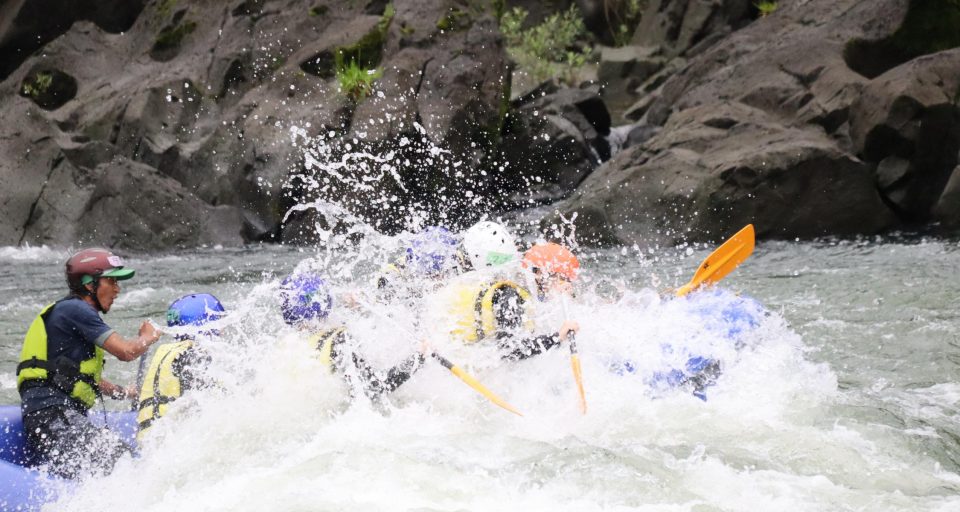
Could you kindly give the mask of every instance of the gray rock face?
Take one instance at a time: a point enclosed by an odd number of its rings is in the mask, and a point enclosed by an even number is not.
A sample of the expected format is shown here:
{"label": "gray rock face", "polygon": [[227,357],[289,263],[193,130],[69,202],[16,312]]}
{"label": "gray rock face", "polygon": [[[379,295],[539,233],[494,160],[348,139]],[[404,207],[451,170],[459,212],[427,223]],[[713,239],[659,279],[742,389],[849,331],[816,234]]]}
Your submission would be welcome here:
{"label": "gray rock face", "polygon": [[944,227],[954,230],[960,229],[960,165],[953,172],[945,187],[941,196],[933,210],[934,219],[942,223]]}
{"label": "gray rock face", "polygon": [[[100,178],[92,189],[81,218],[75,219],[80,243],[130,247],[139,250],[154,250],[175,247],[194,247],[202,245],[235,245],[240,241],[243,219],[239,209],[231,206],[212,206],[191,195],[177,182],[158,173],[148,166],[122,159],[100,165],[94,172]],[[116,212],[125,212],[124,216],[118,216]]]}
{"label": "gray rock face", "polygon": [[74,22],[81,20],[91,21],[107,32],[118,33],[128,29],[142,10],[145,4],[144,0],[7,0],[0,11],[0,79],[5,78],[36,50],[66,32]]}
{"label": "gray rock face", "polygon": [[934,206],[942,196],[946,184],[957,164],[960,151],[960,106],[956,103],[960,97],[960,48],[918,58],[884,73],[870,82],[850,108],[850,133],[855,153],[864,160],[877,166],[878,185],[885,199],[906,221],[929,221]]}
{"label": "gray rock face", "polygon": [[[71,245],[81,237],[92,242],[147,247],[138,236],[157,227],[143,218],[139,228],[126,232],[95,230],[75,224],[99,187],[135,191],[136,176],[182,187],[174,193],[156,196],[186,204],[230,228],[206,232],[202,225],[184,224],[200,230],[192,238],[183,233],[154,238],[151,247],[191,243],[235,243],[281,236],[288,207],[310,195],[292,185],[291,177],[312,172],[305,164],[305,149],[325,137],[340,148],[377,149],[414,132],[452,156],[431,166],[416,160],[399,172],[409,185],[398,196],[396,184],[384,179],[366,195],[344,187],[338,199],[354,213],[391,220],[380,227],[396,229],[406,206],[432,203],[438,180],[421,180],[425,174],[446,177],[455,161],[465,190],[481,196],[495,190],[490,174],[480,172],[497,144],[509,93],[509,70],[496,24],[490,13],[470,9],[463,1],[392,1],[393,13],[387,12],[387,2],[313,2],[309,6],[293,0],[249,0],[241,2],[153,2],[129,16],[122,35],[110,32],[117,23],[92,7],[57,24],[60,36],[13,69],[2,84],[0,112],[24,121],[0,128],[0,182],[8,186],[0,195],[0,207],[7,216],[0,224],[0,243],[13,244],[28,240]],[[341,89],[332,66],[342,55],[383,71],[378,93],[356,103]],[[59,218],[43,194],[55,190],[74,190],[63,180],[83,182],[69,208]],[[122,179],[102,170],[119,159],[139,164]],[[466,200],[463,195],[433,209],[455,211]],[[386,212],[379,201],[396,196],[396,212]],[[12,25],[0,25],[0,37],[13,38]],[[26,15],[32,6],[20,2],[16,16]],[[140,213],[116,211],[118,217]],[[115,10],[115,18],[132,11]]]}
{"label": "gray rock face", "polygon": [[697,56],[658,88],[644,107],[641,126],[663,126],[656,135],[602,166],[568,199],[560,203],[560,212],[568,217],[578,213],[578,233],[601,243],[669,244],[684,240],[716,240],[752,221],[761,236],[789,238],[873,233],[932,218],[944,219],[952,214],[943,197],[946,183],[957,163],[958,145],[956,97],[958,75],[955,50],[915,59],[871,80],[850,69],[843,56],[848,41],[881,39],[897,31],[907,12],[908,1],[782,3],[778,12],[734,33]]}
{"label": "gray rock face", "polygon": [[530,95],[516,100],[505,130],[502,148],[498,159],[511,169],[520,169],[524,172],[514,174],[514,181],[501,184],[503,191],[517,191],[510,200],[519,206],[529,206],[556,201],[566,196],[603,161],[610,158],[610,148],[606,138],[610,131],[611,120],[604,103],[595,91],[576,89],[561,89],[546,84]]}
{"label": "gray rock face", "polygon": [[[6,122],[0,128],[0,243],[98,244],[143,249],[280,239],[300,243],[323,242],[325,230],[350,230],[361,221],[388,232],[423,223],[467,224],[486,211],[559,200],[559,212],[575,219],[586,242],[660,244],[721,238],[752,221],[761,236],[789,238],[870,233],[928,222],[957,227],[958,155],[960,151],[959,52],[948,48],[960,38],[936,9],[959,9],[906,0],[836,0],[782,1],[776,13],[755,21],[747,0],[651,0],[631,48],[607,51],[600,70],[604,91],[548,88],[510,104],[510,68],[491,5],[458,0],[335,1],[249,0],[226,2],[26,2],[15,0],[0,15],[0,112]],[[338,79],[337,65],[383,72],[369,90]],[[611,160],[606,137],[624,109],[633,126],[616,132],[626,150]],[[590,19],[608,3],[578,0]],[[40,4],[64,8],[43,20],[35,15]],[[929,25],[937,40],[914,45]],[[25,33],[43,50],[26,55]],[[899,48],[895,59],[877,49]],[[319,208],[291,209],[306,202]]]}
{"label": "gray rock face", "polygon": [[628,149],[593,173],[570,198],[560,203],[567,216],[577,213],[577,233],[583,243],[637,243],[642,246],[670,245],[687,240],[715,240],[730,234],[729,228],[755,223],[760,237],[812,237],[826,233],[851,234],[876,231],[890,225],[895,220],[878,195],[869,166],[838,149],[833,141],[819,129],[783,127],[778,120],[761,110],[736,103],[691,108],[673,116],[660,133],[642,145]]}
{"label": "gray rock face", "polygon": [[634,103],[637,95],[636,90],[650,78],[663,68],[668,59],[660,55],[659,47],[626,46],[618,48],[604,48],[602,52],[598,72],[598,81],[601,85],[603,97],[613,113],[614,117],[618,117]]}
{"label": "gray rock face", "polygon": [[686,53],[692,48],[705,41],[716,42],[716,35],[724,35],[744,25],[749,22],[751,3],[747,0],[650,0],[643,13],[640,25],[634,33],[633,44],[644,46],[661,46],[664,53],[671,57]]}
{"label": "gray rock face", "polygon": [[[490,206],[477,204],[498,194],[499,177],[490,161],[499,142],[509,97],[509,67],[497,24],[490,13],[474,14],[460,2],[448,0],[415,1],[394,1],[395,14],[389,26],[383,51],[383,77],[378,80],[373,94],[350,106],[349,132],[343,140],[353,152],[369,152],[370,158],[350,158],[352,166],[336,171],[337,178],[313,194],[311,190],[294,198],[300,202],[318,199],[334,201],[382,231],[394,232],[407,227],[413,217],[424,216],[429,222],[449,225],[469,222]],[[320,178],[344,157],[346,145],[337,146],[336,141],[322,141],[315,153],[317,165],[305,170],[308,179]],[[296,238],[302,238],[303,227],[298,227]],[[383,171],[387,159],[390,171]],[[419,214],[411,217],[411,209]]]}

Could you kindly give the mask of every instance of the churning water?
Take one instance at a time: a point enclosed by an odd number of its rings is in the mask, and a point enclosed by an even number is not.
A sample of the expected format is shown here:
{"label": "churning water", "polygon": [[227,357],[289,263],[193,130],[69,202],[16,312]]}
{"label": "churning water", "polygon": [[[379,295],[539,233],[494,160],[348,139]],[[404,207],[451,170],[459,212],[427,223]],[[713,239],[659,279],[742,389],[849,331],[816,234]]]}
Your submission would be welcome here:
{"label": "churning water", "polygon": [[[221,338],[206,342],[215,357],[210,370],[220,386],[181,400],[157,426],[137,458],[124,459],[110,476],[90,479],[45,509],[75,511],[178,510],[646,510],[683,511],[960,510],[960,318],[960,243],[928,240],[798,243],[763,243],[721,286],[755,298],[767,308],[757,325],[717,327],[709,313],[741,300],[730,294],[706,294],[690,300],[663,299],[654,291],[685,283],[710,248],[701,247],[642,254],[630,249],[580,253],[586,269],[566,315],[581,322],[579,341],[589,411],[581,415],[566,348],[527,361],[500,363],[483,347],[462,347],[444,339],[431,319],[437,305],[425,298],[436,282],[416,282],[406,301],[376,302],[370,277],[405,245],[406,235],[367,238],[358,246],[332,244],[330,250],[254,247],[242,250],[201,250],[172,256],[128,258],[128,264],[138,270],[105,320],[126,336],[133,336],[141,317],[161,321],[167,304],[184,293],[207,291],[219,296],[231,314],[221,322]],[[347,326],[371,361],[384,368],[411,354],[421,336],[525,414],[520,418],[491,404],[438,365],[429,363],[385,403],[348,402],[341,382],[325,370],[281,319],[276,293],[279,280],[297,267],[318,269],[330,277],[339,292],[360,291],[377,306],[375,314],[339,299],[333,321]],[[62,294],[64,250],[1,248],[0,355],[3,359],[1,402],[16,403],[14,368],[25,329],[39,309]],[[724,372],[704,402],[681,391],[652,391],[643,376],[671,362],[676,352],[712,355],[724,360]],[[540,303],[536,317],[540,331],[555,330],[565,315],[558,304]],[[137,366],[110,360],[105,373],[114,382],[132,383]],[[621,371],[626,360],[636,371]]]}

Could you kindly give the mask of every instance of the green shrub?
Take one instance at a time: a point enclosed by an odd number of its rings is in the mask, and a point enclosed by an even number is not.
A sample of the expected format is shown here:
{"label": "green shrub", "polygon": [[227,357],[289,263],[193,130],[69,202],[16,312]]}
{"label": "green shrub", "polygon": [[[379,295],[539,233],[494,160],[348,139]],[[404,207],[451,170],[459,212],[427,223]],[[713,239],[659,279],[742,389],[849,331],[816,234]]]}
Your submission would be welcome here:
{"label": "green shrub", "polygon": [[440,17],[436,23],[436,28],[442,31],[461,30],[469,27],[469,15],[465,12],[455,7],[448,10],[444,15]]}
{"label": "green shrub", "polygon": [[760,0],[754,4],[757,10],[760,17],[764,17],[770,15],[778,9],[778,2],[770,0]]}
{"label": "green shrub", "polygon": [[337,58],[336,71],[336,75],[341,91],[353,101],[357,103],[373,92],[373,85],[382,75],[382,70],[376,69],[369,70],[359,64],[360,58],[344,58],[343,53],[338,53]]}
{"label": "green shrub", "polygon": [[36,100],[48,90],[53,81],[53,75],[49,72],[39,71],[29,80],[24,82],[22,88],[22,94],[30,97]]}
{"label": "green shrub", "polygon": [[501,22],[501,30],[507,44],[507,50],[520,69],[527,72],[538,82],[554,77],[573,85],[577,70],[586,63],[593,49],[586,45],[579,46],[578,41],[585,39],[587,35],[581,16],[576,6],[572,5],[567,11],[551,15],[538,25],[524,30],[523,25],[528,13],[525,9],[518,7],[504,13]]}
{"label": "green shrub", "polygon": [[632,38],[634,31],[639,24],[643,11],[646,6],[646,0],[619,0],[619,5],[611,6],[612,11],[618,18],[614,36],[614,42],[615,46],[624,46],[628,44]]}

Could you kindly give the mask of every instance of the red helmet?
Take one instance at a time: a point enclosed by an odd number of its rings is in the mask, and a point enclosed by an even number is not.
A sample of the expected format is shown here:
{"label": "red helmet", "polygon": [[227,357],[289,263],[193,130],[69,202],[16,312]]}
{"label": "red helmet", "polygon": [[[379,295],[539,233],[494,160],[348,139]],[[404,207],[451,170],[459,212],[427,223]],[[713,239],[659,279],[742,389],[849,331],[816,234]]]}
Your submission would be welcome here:
{"label": "red helmet", "polygon": [[67,259],[65,271],[69,289],[73,291],[82,291],[85,285],[94,282],[99,277],[112,277],[118,280],[124,280],[134,277],[135,270],[125,268],[122,259],[106,249],[83,249]]}
{"label": "red helmet", "polygon": [[579,261],[570,250],[556,243],[541,243],[533,246],[525,253],[522,262],[523,268],[539,269],[549,274],[556,274],[562,276],[571,281],[576,279],[580,265]]}

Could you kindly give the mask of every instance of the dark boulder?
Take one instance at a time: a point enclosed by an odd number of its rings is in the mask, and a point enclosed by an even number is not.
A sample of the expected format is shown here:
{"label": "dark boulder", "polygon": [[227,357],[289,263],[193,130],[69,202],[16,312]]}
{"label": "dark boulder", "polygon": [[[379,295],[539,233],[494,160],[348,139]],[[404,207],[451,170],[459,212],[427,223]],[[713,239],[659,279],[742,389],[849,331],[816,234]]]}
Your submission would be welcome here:
{"label": "dark boulder", "polygon": [[[905,0],[886,0],[866,3],[847,0],[839,2],[782,3],[777,11],[732,34],[698,54],[651,93],[655,98],[642,106],[641,126],[663,126],[656,135],[613,159],[591,175],[572,197],[561,203],[559,212],[567,217],[581,211],[579,233],[622,243],[674,243],[680,240],[714,240],[749,222],[756,224],[759,236],[788,238],[877,233],[932,216],[942,219],[944,186],[958,159],[955,103],[957,72],[951,51],[919,58],[871,80],[851,68],[844,56],[848,41],[884,39],[902,27],[910,4]],[[582,219],[601,219],[604,226],[592,226]]]}
{"label": "dark boulder", "polygon": [[514,101],[507,122],[498,160],[509,170],[513,181],[504,180],[501,186],[504,191],[515,191],[509,200],[521,207],[559,200],[567,195],[602,162],[610,158],[611,150],[607,138],[611,129],[611,119],[604,103],[595,91],[582,89],[560,88],[546,84],[537,91]]}
{"label": "dark boulder", "polygon": [[716,43],[719,38],[745,25],[751,21],[751,2],[747,0],[650,0],[642,15],[640,24],[634,33],[632,43],[641,46],[660,46],[665,54],[671,57],[686,54],[700,43],[698,50],[705,49],[704,42]]}
{"label": "dark boulder", "polygon": [[755,222],[760,237],[813,237],[828,234],[848,234],[877,232],[892,225],[895,219],[879,198],[869,166],[839,150],[830,138],[817,128],[787,128],[763,111],[736,103],[691,108],[673,116],[661,132],[643,144],[626,150],[596,171],[559,208],[568,218],[577,212],[577,235],[584,243],[637,243],[643,246],[670,245],[689,240],[716,240],[728,234],[729,228]]}
{"label": "dark boulder", "polygon": [[54,137],[57,131],[44,119],[41,109],[30,101],[16,95],[4,110],[4,118],[17,119],[17,122],[0,123],[0,199],[0,245],[17,245],[25,241],[25,229],[52,171],[64,158]]}
{"label": "dark boulder", "polygon": [[906,222],[924,222],[930,219],[932,209],[941,197],[947,182],[957,165],[960,151],[960,106],[956,103],[960,97],[960,48],[914,59],[879,76],[864,87],[860,97],[850,108],[850,131],[854,152],[864,160],[877,166],[878,185],[885,199]]}
{"label": "dark boulder", "polygon": [[119,33],[129,29],[143,9],[146,0],[7,0],[0,11],[0,80],[4,79],[29,57],[35,51],[66,32],[76,21],[85,20],[92,22],[105,31],[112,33]]}
{"label": "dark boulder", "polygon": [[208,245],[242,245],[243,215],[238,208],[230,206],[211,206],[190,193],[174,180],[164,176],[148,166],[123,159],[99,165],[93,172],[97,176],[96,185],[90,188],[90,197],[85,203],[79,217],[63,219],[77,226],[76,238],[82,242],[119,246],[141,250],[151,250]]}
{"label": "dark boulder", "polygon": [[945,227],[952,230],[960,229],[960,165],[953,172],[939,200],[933,210],[934,219],[938,221]]}
{"label": "dark boulder", "polygon": [[664,67],[667,60],[660,52],[659,47],[626,46],[617,48],[606,48],[602,49],[598,70],[598,81],[602,88],[602,95],[610,110],[613,117],[619,119],[622,114],[635,103],[637,96],[637,89]]}

